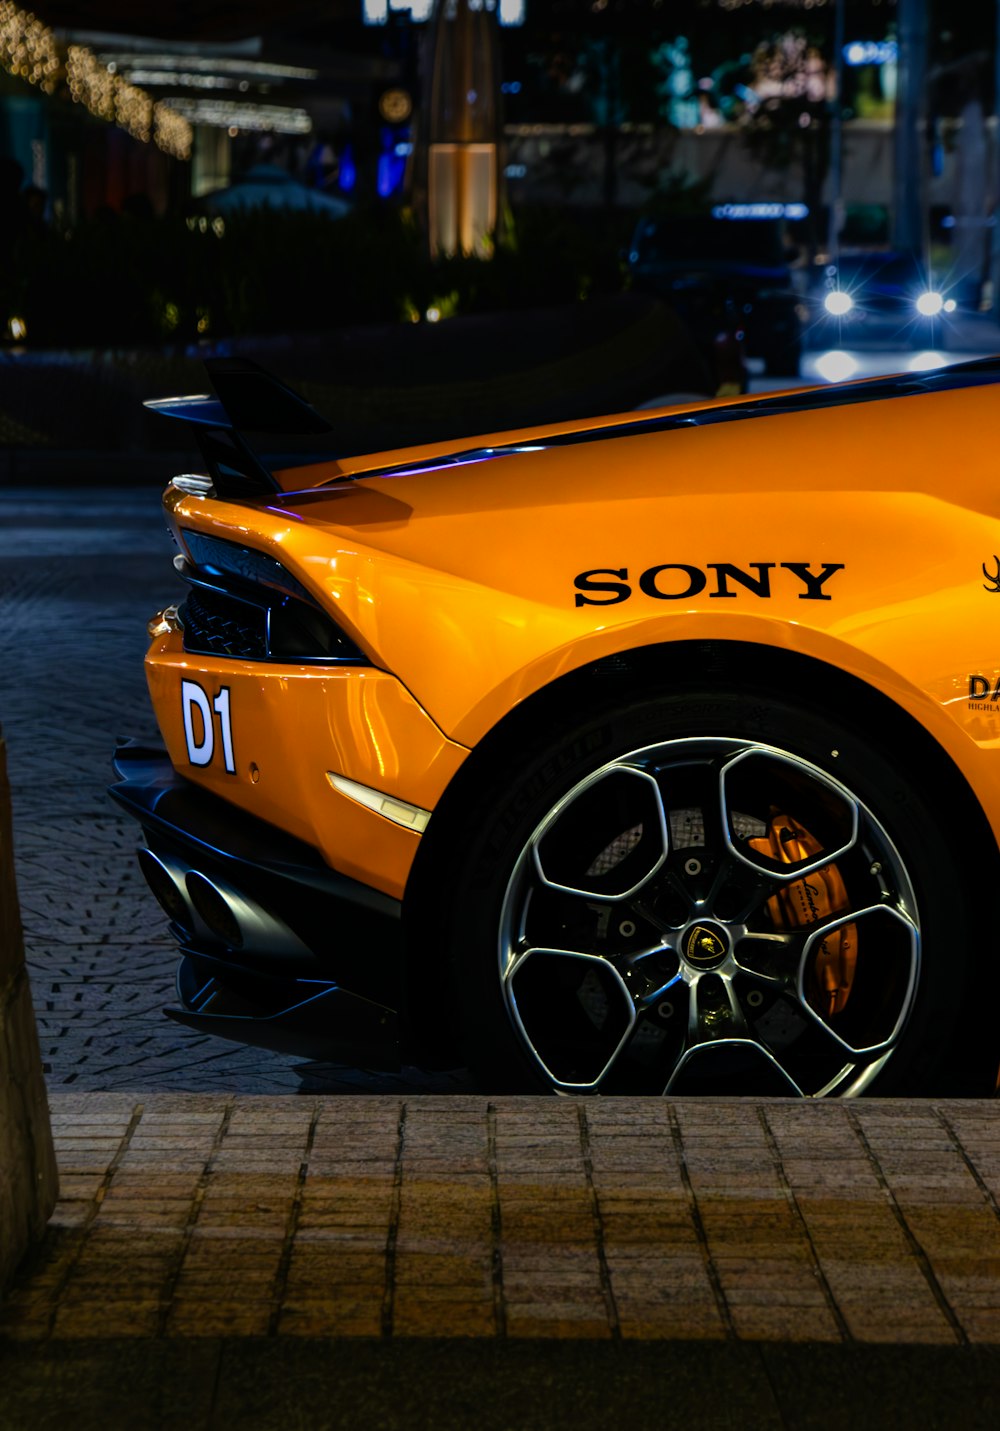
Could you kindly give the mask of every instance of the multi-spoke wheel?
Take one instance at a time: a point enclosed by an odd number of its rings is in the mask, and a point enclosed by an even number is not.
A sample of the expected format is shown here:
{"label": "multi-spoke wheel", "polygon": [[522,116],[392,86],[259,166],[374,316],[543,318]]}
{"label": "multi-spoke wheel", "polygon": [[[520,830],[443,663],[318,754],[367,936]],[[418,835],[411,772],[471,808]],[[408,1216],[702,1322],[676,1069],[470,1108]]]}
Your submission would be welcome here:
{"label": "multi-spoke wheel", "polygon": [[471,1058],[495,1080],[569,1093],[846,1095],[930,1086],[945,1069],[966,974],[960,883],[940,834],[912,787],[883,755],[822,715],[775,705],[753,717],[754,735],[740,734],[748,705],[735,696],[696,701],[689,696],[644,703],[580,728],[509,781],[469,871],[466,926],[455,955]]}

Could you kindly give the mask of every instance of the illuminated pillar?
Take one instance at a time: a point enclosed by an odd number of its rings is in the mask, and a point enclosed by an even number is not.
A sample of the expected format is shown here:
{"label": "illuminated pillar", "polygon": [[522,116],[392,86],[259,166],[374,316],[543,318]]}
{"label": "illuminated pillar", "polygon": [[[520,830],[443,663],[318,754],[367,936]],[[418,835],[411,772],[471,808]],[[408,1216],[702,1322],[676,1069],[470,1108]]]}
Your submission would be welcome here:
{"label": "illuminated pillar", "polygon": [[490,254],[490,237],[497,223],[499,178],[499,77],[494,0],[438,0],[430,37],[430,69],[426,111],[427,135],[427,194],[429,241],[432,255],[475,254],[484,257]]}

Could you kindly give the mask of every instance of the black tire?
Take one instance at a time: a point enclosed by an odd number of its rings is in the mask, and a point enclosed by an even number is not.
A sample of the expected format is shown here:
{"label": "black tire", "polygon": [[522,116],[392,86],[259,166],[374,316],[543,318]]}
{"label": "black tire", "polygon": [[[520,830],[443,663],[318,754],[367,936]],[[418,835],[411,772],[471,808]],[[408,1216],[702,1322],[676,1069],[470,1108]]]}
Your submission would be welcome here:
{"label": "black tire", "polygon": [[[750,690],[725,692],[695,687],[608,707],[505,763],[455,843],[461,854],[447,944],[467,1061],[491,1091],[839,1096],[970,1091],[953,1077],[953,1056],[972,970],[962,880],[938,820],[924,803],[899,751],[883,750],[815,705],[787,703]],[[856,959],[841,1000],[852,942]]]}

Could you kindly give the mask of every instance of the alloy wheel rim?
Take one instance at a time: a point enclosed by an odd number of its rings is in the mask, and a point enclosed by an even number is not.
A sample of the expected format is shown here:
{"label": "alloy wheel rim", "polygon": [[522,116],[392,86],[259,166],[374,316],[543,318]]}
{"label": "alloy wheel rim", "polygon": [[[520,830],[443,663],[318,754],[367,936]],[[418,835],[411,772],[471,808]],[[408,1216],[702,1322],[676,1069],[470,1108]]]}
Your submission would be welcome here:
{"label": "alloy wheel rim", "polygon": [[517,857],[502,903],[498,947],[500,988],[517,1040],[555,1093],[767,1093],[819,1097],[862,1093],[893,1056],[909,1018],[919,982],[921,946],[917,905],[910,876],[886,828],[854,792],[813,763],[785,750],[733,736],[666,741],[624,754],[577,782],[541,820]]}

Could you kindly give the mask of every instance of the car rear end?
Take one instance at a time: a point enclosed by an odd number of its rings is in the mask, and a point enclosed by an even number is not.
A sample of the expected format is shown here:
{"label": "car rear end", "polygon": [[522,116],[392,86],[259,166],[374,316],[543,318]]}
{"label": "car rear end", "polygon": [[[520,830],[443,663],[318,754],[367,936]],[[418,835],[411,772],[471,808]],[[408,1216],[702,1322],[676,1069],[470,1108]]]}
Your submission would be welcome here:
{"label": "car rear end", "polygon": [[379,654],[348,611],[340,621],[330,614],[339,591],[365,592],[357,570],[367,560],[336,531],[310,526],[276,504],[220,499],[208,479],[182,478],[167,490],[164,509],[179,550],[173,562],[188,594],[150,619],[146,673],[165,748],[122,745],[116,753],[117,782],[110,793],[144,828],[141,868],[182,949],[176,1005],[167,1012],[192,1027],[281,1051],[393,1067],[400,1056],[400,913],[403,888],[430,810],[465,756],[465,748],[447,739],[402,683],[381,665]]}

